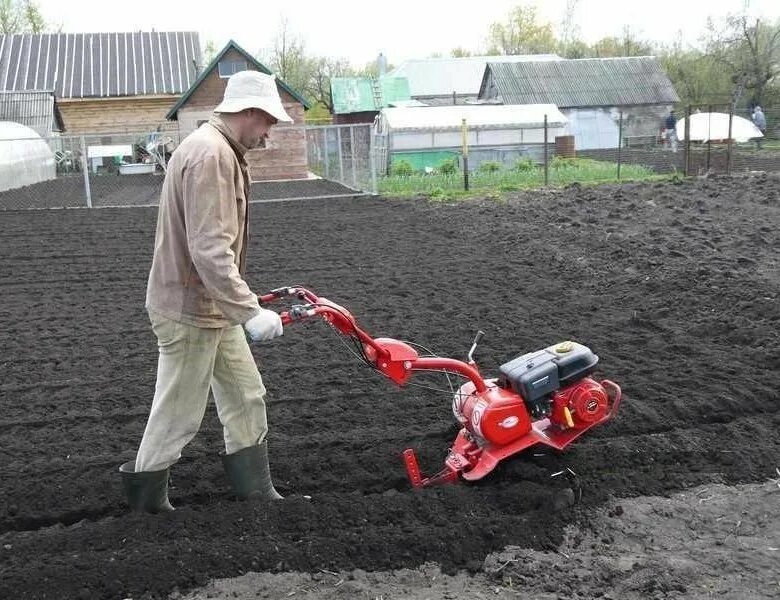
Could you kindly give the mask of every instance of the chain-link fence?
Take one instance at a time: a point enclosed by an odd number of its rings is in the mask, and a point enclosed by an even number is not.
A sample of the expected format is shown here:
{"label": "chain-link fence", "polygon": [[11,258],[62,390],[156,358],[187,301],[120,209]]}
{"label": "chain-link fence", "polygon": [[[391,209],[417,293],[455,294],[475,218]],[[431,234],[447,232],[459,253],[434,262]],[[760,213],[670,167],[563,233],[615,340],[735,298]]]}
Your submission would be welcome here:
{"label": "chain-link fence", "polygon": [[309,169],[315,174],[328,180],[334,181],[357,191],[376,192],[376,171],[373,147],[373,126],[369,124],[354,124],[350,125],[326,125],[306,127],[306,138]]}
{"label": "chain-link fence", "polygon": [[[666,129],[666,113],[651,117],[617,109],[567,115],[570,126],[566,129],[540,126],[527,127],[513,133],[515,141],[503,144],[481,144],[487,137],[476,128],[466,128],[472,143],[465,149],[455,146],[423,149],[414,156],[418,164],[409,164],[410,153],[395,152],[392,134],[377,135],[372,124],[304,127],[309,180],[264,182],[253,185],[252,198],[259,201],[309,197],[330,197],[364,193],[437,193],[450,190],[487,188],[505,190],[582,182],[632,180],[673,173],[692,176],[713,173],[734,173],[747,170],[780,171],[780,109],[764,110],[765,129],[759,138],[750,110],[732,111],[725,105],[703,105],[678,108],[676,136]],[[177,132],[157,132],[0,139],[0,209],[157,205],[169,157],[180,141]]]}

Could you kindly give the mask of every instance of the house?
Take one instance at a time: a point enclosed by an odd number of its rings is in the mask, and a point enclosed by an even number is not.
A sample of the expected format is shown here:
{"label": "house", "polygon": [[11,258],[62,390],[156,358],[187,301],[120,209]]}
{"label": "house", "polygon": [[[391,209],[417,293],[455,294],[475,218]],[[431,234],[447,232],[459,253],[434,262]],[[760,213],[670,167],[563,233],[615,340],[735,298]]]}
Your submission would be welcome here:
{"label": "house", "polygon": [[[309,102],[282,80],[277,78],[278,88],[284,107],[295,123],[274,125],[266,142],[266,147],[252,150],[246,156],[250,169],[252,181],[308,178],[306,134],[303,127],[305,110],[309,108]],[[231,39],[167,112],[166,118],[178,122],[178,130],[182,138],[209,119],[215,107],[221,102],[228,79],[234,73],[249,69],[271,74],[270,70]]]}
{"label": "house", "polygon": [[408,81],[410,97],[430,106],[438,106],[470,103],[477,99],[485,70],[488,61],[514,63],[530,61],[545,61],[562,60],[559,56],[552,54],[532,55],[483,56],[452,58],[433,58],[408,60],[388,73],[388,77],[404,78]]}
{"label": "house", "polygon": [[0,92],[22,92],[52,90],[57,101],[65,130],[70,134],[148,132],[166,124],[165,115],[184,90],[188,89],[195,79],[201,56],[198,34],[194,32],[152,32],[123,33],[85,33],[17,34],[0,36]]}
{"label": "house", "polygon": [[412,102],[409,89],[409,83],[405,78],[381,76],[379,78],[361,77],[355,77],[331,78],[330,82],[333,107],[333,124],[350,124],[373,123],[382,108],[391,106],[408,105]]}
{"label": "house", "polygon": [[664,118],[679,98],[670,81],[655,57],[596,58],[550,61],[487,62],[478,96],[479,101],[516,105],[546,103],[555,104],[568,119],[568,134],[574,136],[577,150],[612,148],[634,141],[655,139]]}

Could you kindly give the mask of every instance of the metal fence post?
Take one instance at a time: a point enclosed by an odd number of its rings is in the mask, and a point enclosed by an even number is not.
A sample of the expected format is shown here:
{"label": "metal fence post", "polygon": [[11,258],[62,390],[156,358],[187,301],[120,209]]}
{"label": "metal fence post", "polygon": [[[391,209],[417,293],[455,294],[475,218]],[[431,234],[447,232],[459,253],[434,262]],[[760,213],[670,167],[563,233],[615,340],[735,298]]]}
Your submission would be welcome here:
{"label": "metal fence post", "polygon": [[377,165],[376,156],[376,149],[374,133],[370,127],[368,132],[369,138],[369,152],[371,175],[372,194],[377,194],[377,178],[376,169]]}
{"label": "metal fence post", "polygon": [[324,143],[323,144],[324,166],[325,178],[328,179],[330,178],[330,168],[329,151],[328,136],[329,128],[325,128],[321,130],[323,134]]}
{"label": "metal fence post", "polygon": [[341,127],[337,126],[337,136],[338,150],[339,170],[340,178],[339,183],[345,183],[344,168],[344,162],[343,155],[342,142]]}
{"label": "metal fence post", "polygon": [[356,165],[355,135],[354,132],[355,125],[350,125],[350,144],[351,158],[352,178],[354,187],[357,188],[358,186],[357,182]]}
{"label": "metal fence post", "polygon": [[546,113],[544,116],[544,185],[547,186],[549,181],[549,171],[548,148],[548,117]]}
{"label": "metal fence post", "polygon": [[618,143],[617,166],[617,180],[620,181],[621,177],[621,151],[622,147],[623,127],[623,111],[621,110],[619,114],[619,134]]}
{"label": "metal fence post", "polygon": [[81,135],[80,140],[82,169],[86,198],[86,204],[87,208],[92,208],[92,202],[89,175],[89,163],[87,153],[87,149],[85,137]]}

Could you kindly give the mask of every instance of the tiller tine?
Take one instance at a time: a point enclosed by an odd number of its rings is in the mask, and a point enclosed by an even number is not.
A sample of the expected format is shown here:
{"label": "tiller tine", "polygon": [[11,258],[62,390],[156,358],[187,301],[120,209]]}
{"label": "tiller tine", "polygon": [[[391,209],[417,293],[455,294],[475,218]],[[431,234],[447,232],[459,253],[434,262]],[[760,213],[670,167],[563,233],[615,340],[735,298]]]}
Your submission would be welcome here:
{"label": "tiller tine", "polygon": [[422,476],[414,450],[410,448],[403,451],[403,457],[409,481],[414,488],[421,488],[448,483],[452,483],[457,482],[459,476],[460,470],[455,468],[451,468],[448,463],[439,473],[430,477],[424,477]]}

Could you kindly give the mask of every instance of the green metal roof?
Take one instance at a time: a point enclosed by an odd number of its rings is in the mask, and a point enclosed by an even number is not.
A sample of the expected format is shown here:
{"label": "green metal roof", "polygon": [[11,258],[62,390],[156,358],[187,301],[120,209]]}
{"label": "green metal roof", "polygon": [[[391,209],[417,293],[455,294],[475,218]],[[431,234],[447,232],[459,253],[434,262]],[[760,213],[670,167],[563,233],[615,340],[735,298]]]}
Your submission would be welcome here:
{"label": "green metal roof", "polygon": [[331,78],[331,92],[333,100],[334,113],[341,114],[370,111],[376,111],[398,101],[410,100],[409,86],[407,78],[387,77],[380,77],[378,80],[366,77],[356,77],[352,78]]}
{"label": "green metal roof", "polygon": [[[186,102],[203,81],[217,66],[227,52],[232,49],[243,55],[247,59],[248,63],[252,65],[259,71],[269,75],[273,74],[268,68],[256,59],[235,42],[231,39],[226,45],[202,71],[198,77],[184,94],[179,99],[166,115],[166,119],[172,120],[176,120],[178,111]],[[301,103],[305,109],[310,109],[310,103],[301,95],[282,80],[277,78],[278,84],[288,93]]]}
{"label": "green metal roof", "polygon": [[489,98],[491,86],[503,104],[526,104],[551,103],[561,107],[610,106],[621,106],[677,103],[679,98],[670,81],[655,57],[625,57],[621,58],[603,58],[532,62],[500,63],[489,62],[486,67],[480,91],[480,98]]}

